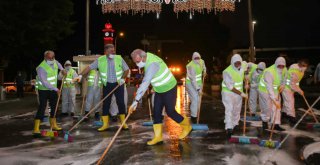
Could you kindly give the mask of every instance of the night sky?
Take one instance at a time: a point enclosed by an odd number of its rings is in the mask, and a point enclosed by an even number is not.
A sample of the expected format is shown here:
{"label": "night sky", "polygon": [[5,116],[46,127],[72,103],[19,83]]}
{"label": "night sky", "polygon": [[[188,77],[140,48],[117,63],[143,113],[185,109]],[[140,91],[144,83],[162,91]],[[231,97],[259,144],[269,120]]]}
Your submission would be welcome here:
{"label": "night sky", "polygon": [[[208,14],[195,14],[192,20],[189,19],[189,14],[185,13],[179,14],[179,19],[173,11],[173,5],[163,5],[160,19],[156,19],[156,14],[147,14],[143,16],[135,15],[102,14],[101,7],[95,4],[95,1],[91,1],[90,48],[92,54],[101,54],[103,51],[103,31],[104,25],[108,20],[118,32],[121,31],[125,32],[125,37],[118,40],[118,53],[128,56],[133,49],[142,47],[140,42],[144,34],[147,36],[155,36],[159,39],[171,39],[182,40],[184,44],[164,44],[162,52],[164,56],[168,56],[171,62],[177,62],[182,59],[186,59],[191,58],[192,52],[197,51],[207,60],[212,60],[212,56],[218,57],[225,60],[232,49],[249,48],[248,20],[247,1],[244,0],[237,4],[235,12],[223,12],[216,15],[213,12]],[[285,0],[270,0],[266,1],[256,0],[252,0],[253,6],[253,19],[257,21],[254,35],[256,48],[279,47],[289,47],[320,46],[320,15],[318,11],[320,7],[320,1],[316,0],[299,1]],[[59,47],[56,51],[57,57],[62,62],[66,59],[71,59],[73,55],[84,54],[85,50],[85,1],[74,0],[74,13],[72,20],[77,22],[75,26],[75,33],[59,43]],[[320,56],[320,54],[309,54],[308,57]],[[304,56],[304,53],[298,53],[298,56]]]}

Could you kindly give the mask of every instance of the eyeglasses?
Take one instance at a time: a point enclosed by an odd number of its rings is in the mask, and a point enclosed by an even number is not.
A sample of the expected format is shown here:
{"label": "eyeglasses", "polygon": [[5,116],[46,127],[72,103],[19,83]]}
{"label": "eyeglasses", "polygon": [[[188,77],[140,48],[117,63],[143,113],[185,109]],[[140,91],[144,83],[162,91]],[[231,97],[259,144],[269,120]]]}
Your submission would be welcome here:
{"label": "eyeglasses", "polygon": [[200,60],[200,57],[195,57],[194,60]]}
{"label": "eyeglasses", "polygon": [[282,69],[286,66],[283,65],[278,65],[277,68]]}

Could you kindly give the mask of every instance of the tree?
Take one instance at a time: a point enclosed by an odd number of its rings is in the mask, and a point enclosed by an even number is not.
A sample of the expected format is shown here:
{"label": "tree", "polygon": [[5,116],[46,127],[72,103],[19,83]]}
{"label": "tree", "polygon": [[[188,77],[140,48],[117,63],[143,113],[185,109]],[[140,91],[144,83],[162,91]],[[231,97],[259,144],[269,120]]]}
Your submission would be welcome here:
{"label": "tree", "polygon": [[26,1],[16,0],[12,0],[8,1],[0,1],[0,43],[0,57],[9,61],[9,65],[6,72],[6,75],[15,75],[16,70],[25,70],[30,71],[30,64],[33,61],[38,61],[43,58],[42,53],[47,49],[55,49],[58,41],[73,33],[72,27],[74,23],[69,20],[73,12],[73,5],[72,0],[30,0]]}

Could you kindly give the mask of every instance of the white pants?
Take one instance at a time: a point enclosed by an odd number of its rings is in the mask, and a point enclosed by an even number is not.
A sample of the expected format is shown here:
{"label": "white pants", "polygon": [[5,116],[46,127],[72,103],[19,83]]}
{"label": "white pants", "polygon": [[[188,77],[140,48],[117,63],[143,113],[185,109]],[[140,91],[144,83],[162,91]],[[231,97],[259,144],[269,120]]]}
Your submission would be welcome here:
{"label": "white pants", "polygon": [[249,108],[251,112],[252,113],[256,114],[257,109],[257,105],[258,95],[259,95],[258,93],[258,89],[256,88],[250,88],[249,103]]}
{"label": "white pants", "polygon": [[197,117],[198,113],[198,107],[200,102],[199,97],[199,95],[197,91],[192,85],[191,82],[190,84],[186,84],[186,88],[190,99],[191,104],[190,105],[191,117]]}
{"label": "white pants", "polygon": [[235,93],[231,92],[222,92],[222,101],[225,107],[225,119],[224,121],[225,125],[225,129],[232,129],[239,124],[240,116],[242,105],[242,97],[239,95]]}
{"label": "white pants", "polygon": [[294,105],[295,103],[294,96],[294,92],[289,89],[287,89],[285,88],[282,93],[283,100],[283,104],[282,111],[286,113],[288,115],[294,117],[296,117],[295,109]]}
{"label": "white pants", "polygon": [[[115,97],[113,93],[110,106],[110,111],[109,111],[111,116],[115,116],[117,115],[119,111],[118,112],[118,107],[116,102],[116,98]],[[127,111],[128,96],[127,89],[128,88],[124,87],[124,98],[125,108]]]}
{"label": "white pants", "polygon": [[263,122],[269,122],[273,123],[273,120],[275,116],[276,114],[277,116],[275,120],[275,124],[281,124],[281,116],[280,109],[278,110],[276,110],[276,108],[273,102],[268,93],[259,92],[259,103],[261,111],[261,117]]}
{"label": "white pants", "polygon": [[[89,112],[94,106],[96,106],[99,101],[101,101],[101,90],[102,88],[98,86],[94,87],[95,86],[88,86],[87,90],[85,106],[85,112]],[[101,110],[101,106],[98,106],[100,107],[96,109],[96,112],[99,112]]]}
{"label": "white pants", "polygon": [[72,87],[68,88],[63,88],[62,91],[62,113],[64,113],[73,112],[74,114],[75,103],[76,91],[75,87]]}

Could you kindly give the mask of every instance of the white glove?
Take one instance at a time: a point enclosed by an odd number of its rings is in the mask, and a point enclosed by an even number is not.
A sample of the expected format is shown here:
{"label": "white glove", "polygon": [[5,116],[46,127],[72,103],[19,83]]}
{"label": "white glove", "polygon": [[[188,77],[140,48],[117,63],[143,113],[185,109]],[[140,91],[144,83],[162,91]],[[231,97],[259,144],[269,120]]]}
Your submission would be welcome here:
{"label": "white glove", "polygon": [[125,82],[125,80],[121,78],[119,81],[119,84],[120,86],[124,84]]}
{"label": "white glove", "polygon": [[242,92],[241,94],[241,98],[242,97],[246,99],[248,98],[248,95]]}
{"label": "white glove", "polygon": [[82,75],[78,75],[78,77],[76,77],[70,81],[73,83],[76,82],[81,82],[82,78]]}
{"label": "white glove", "polygon": [[138,103],[137,101],[133,101],[133,102],[130,107],[129,109],[129,113],[131,113],[136,110]]}

